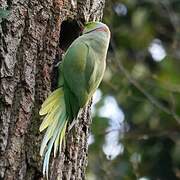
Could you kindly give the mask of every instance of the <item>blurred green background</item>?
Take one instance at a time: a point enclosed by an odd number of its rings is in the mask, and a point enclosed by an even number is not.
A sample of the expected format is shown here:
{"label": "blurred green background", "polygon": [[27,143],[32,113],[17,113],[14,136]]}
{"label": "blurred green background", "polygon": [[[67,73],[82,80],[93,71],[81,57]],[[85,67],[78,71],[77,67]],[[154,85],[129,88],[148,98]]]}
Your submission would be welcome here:
{"label": "blurred green background", "polygon": [[94,104],[92,108],[93,118],[91,133],[89,140],[89,162],[87,174],[87,180],[94,180],[173,180],[180,179],[180,0],[133,0],[109,1],[107,0],[103,20],[111,28],[112,37],[108,53],[106,73],[100,87],[94,97]]}

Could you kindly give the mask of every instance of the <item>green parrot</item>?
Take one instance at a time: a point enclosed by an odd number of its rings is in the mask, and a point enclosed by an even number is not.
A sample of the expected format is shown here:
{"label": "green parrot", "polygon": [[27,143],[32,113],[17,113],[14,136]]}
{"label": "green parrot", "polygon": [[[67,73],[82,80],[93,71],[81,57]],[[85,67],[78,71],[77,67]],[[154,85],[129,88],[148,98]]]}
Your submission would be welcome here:
{"label": "green parrot", "polygon": [[77,118],[80,109],[84,107],[89,101],[98,87],[103,77],[106,65],[106,57],[110,39],[110,31],[107,25],[100,22],[88,22],[85,26],[81,36],[74,40],[66,52],[63,59],[62,64],[59,65],[59,69],[61,76],[58,80],[58,88],[53,92],[50,95],[43,103],[39,113],[40,115],[44,116],[43,122],[40,126],[40,132],[47,129],[41,144],[40,153],[41,156],[44,156],[43,169],[43,174],[48,177],[48,170],[50,155],[54,145],[54,158],[59,150],[60,153],[61,149],[62,143],[65,138],[65,136],[67,125]]}

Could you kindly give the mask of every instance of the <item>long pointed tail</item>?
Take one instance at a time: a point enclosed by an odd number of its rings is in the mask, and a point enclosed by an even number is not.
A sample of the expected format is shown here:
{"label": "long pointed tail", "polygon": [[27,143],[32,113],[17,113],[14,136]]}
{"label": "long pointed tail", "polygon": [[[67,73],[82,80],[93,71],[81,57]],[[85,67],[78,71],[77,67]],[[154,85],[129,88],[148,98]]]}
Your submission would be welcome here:
{"label": "long pointed tail", "polygon": [[49,97],[45,100],[39,112],[40,115],[45,115],[45,116],[42,123],[39,128],[40,132],[46,129],[47,129],[42,142],[41,145],[40,151],[40,155],[42,156],[44,155],[43,169],[43,173],[48,179],[48,171],[50,155],[52,150],[53,144],[54,146],[54,158],[56,155],[58,150],[61,151],[62,142],[64,138],[66,130],[66,128],[68,120],[66,110],[64,97],[64,93],[62,88],[58,88],[58,89],[51,93]]}

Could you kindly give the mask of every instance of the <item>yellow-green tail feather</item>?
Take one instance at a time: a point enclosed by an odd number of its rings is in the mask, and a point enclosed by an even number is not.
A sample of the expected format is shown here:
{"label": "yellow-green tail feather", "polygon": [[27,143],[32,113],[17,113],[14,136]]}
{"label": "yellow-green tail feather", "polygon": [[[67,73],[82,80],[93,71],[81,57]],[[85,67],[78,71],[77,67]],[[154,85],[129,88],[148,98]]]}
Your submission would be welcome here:
{"label": "yellow-green tail feather", "polygon": [[58,89],[51,93],[49,97],[45,100],[39,112],[40,115],[45,115],[45,116],[41,125],[40,126],[39,130],[42,131],[46,129],[47,129],[42,142],[41,144],[40,153],[41,156],[44,156],[43,169],[43,173],[48,179],[48,171],[50,155],[52,150],[53,145],[54,147],[54,157],[55,157],[59,149],[59,153],[61,151],[62,143],[65,136],[66,129],[68,120],[66,110],[64,97],[64,93],[62,88],[58,88]]}

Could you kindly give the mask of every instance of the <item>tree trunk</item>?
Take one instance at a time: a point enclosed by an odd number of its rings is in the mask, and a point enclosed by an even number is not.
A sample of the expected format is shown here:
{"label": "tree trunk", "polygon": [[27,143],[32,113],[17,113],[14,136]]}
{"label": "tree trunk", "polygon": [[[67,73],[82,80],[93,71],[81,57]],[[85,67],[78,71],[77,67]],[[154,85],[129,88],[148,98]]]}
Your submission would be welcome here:
{"label": "tree trunk", "polygon": [[[50,0],[0,0],[0,6],[10,10],[10,16],[0,24],[0,30],[0,118],[0,179],[10,180],[12,179],[19,180],[42,179],[42,161],[39,155],[40,144],[44,133],[39,134],[39,126],[41,122],[38,112],[42,103],[52,89],[54,89],[56,82],[56,69],[54,66],[61,57],[63,53],[71,42],[78,36],[79,30],[76,19],[87,20],[97,20],[101,19],[105,0]],[[87,154],[88,149],[87,140],[89,133],[89,127],[91,122],[90,117],[90,105],[83,109],[73,129],[67,133],[67,140],[62,152],[56,160],[51,157],[50,174],[50,179],[85,179],[85,171],[87,164]]]}

